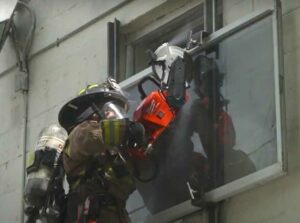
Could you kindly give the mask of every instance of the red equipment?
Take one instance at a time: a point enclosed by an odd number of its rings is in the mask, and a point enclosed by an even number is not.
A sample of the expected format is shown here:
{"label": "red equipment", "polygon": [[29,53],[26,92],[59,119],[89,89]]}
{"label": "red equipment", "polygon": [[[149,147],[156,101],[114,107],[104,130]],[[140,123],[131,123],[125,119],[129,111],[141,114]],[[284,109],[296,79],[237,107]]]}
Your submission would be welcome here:
{"label": "red equipment", "polygon": [[[147,153],[151,152],[153,148],[152,146],[155,141],[160,135],[169,125],[175,118],[177,113],[180,109],[174,107],[169,104],[167,99],[168,97],[167,91],[161,91],[160,89],[150,93],[147,97],[145,97],[136,109],[133,116],[134,121],[142,123],[145,129],[147,140],[147,144],[146,148],[131,149],[130,152],[131,155],[139,159],[144,159]],[[150,76],[142,80],[139,84],[140,93],[142,88],[141,85],[144,82],[148,80],[155,82],[154,78]],[[141,95],[145,95],[142,92]]]}
{"label": "red equipment", "polygon": [[152,144],[157,138],[165,129],[165,128],[169,126],[170,122],[173,121],[176,116],[176,110],[167,103],[166,96],[166,92],[162,92],[158,90],[152,92],[143,100],[134,113],[134,121],[138,121],[138,122],[142,123],[146,130],[146,132],[149,136],[148,140],[148,144]]}
{"label": "red equipment", "polygon": [[[140,149],[135,149],[131,151],[132,155],[140,159],[143,159],[147,153],[153,149],[152,145],[161,134],[170,124],[175,118],[178,112],[188,99],[186,91],[187,86],[188,66],[186,62],[188,61],[189,57],[185,52],[183,57],[177,57],[168,68],[169,70],[167,83],[164,83],[163,80],[158,77],[150,76],[146,77],[139,82],[138,88],[142,101],[134,112],[133,120],[142,123],[146,131],[147,143],[146,148]],[[158,86],[158,90],[154,90],[147,96],[142,86],[146,81],[150,81]],[[157,63],[161,64],[161,60]]]}

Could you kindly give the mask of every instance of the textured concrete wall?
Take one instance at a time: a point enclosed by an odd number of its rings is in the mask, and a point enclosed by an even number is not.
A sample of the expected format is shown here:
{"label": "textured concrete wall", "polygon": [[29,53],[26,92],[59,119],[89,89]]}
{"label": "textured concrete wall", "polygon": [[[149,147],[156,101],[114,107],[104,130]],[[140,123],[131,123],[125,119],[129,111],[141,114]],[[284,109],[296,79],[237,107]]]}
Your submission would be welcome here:
{"label": "textured concrete wall", "polygon": [[21,141],[23,133],[21,128],[22,124],[23,110],[22,96],[14,92],[14,75],[7,75],[0,78],[0,102],[1,106],[0,117],[1,122],[0,133],[0,199],[0,222],[20,222],[21,199],[22,171],[22,150]]}

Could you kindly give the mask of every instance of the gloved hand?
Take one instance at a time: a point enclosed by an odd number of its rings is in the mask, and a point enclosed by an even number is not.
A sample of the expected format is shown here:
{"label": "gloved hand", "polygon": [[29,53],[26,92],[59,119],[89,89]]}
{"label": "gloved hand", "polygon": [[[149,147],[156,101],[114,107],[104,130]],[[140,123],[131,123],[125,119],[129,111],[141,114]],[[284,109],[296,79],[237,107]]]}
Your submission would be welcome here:
{"label": "gloved hand", "polygon": [[124,146],[127,142],[127,138],[129,125],[130,123],[129,119],[125,118],[123,119],[105,119],[100,122],[100,124],[102,131],[103,140],[105,144],[118,147],[123,145]]}
{"label": "gloved hand", "polygon": [[140,147],[144,145],[145,137],[145,130],[142,124],[138,122],[130,121],[130,120],[126,118],[127,119],[106,119],[101,121],[100,123],[102,131],[103,140],[105,144],[112,146],[120,147],[135,148]]}
{"label": "gloved hand", "polygon": [[132,121],[130,121],[128,126],[128,130],[127,137],[128,137],[127,142],[127,147],[132,148],[136,148],[141,147],[145,145],[145,131],[144,127],[141,123]]}

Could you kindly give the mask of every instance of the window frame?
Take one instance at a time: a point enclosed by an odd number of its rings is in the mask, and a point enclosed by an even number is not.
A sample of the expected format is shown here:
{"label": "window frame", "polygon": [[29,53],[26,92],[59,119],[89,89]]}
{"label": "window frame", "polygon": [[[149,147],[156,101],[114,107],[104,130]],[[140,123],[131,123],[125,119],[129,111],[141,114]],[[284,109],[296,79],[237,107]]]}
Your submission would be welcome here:
{"label": "window frame", "polygon": [[[287,168],[285,145],[285,115],[283,81],[284,80],[283,67],[282,31],[282,19],[280,2],[278,0],[277,4],[270,8],[256,11],[228,25],[213,33],[209,36],[204,44],[188,51],[189,53],[193,54],[198,53],[236,33],[270,16],[272,17],[273,36],[274,72],[275,106],[276,120],[277,162],[271,165],[239,179],[233,181],[206,193],[204,199],[209,202],[217,202],[233,196],[243,191],[250,189],[286,174],[286,166]],[[147,216],[146,223],[155,222],[170,222],[200,210],[200,208],[191,205],[190,199],[184,202],[151,216]],[[121,82],[120,85],[124,90],[136,84],[144,77],[152,74],[151,66],[127,79]]]}
{"label": "window frame", "polygon": [[[200,0],[198,1],[192,1],[188,4],[176,9],[165,16],[159,19],[152,22],[141,29],[134,32],[128,33],[123,33],[124,26],[123,28],[122,26],[120,32],[122,36],[122,41],[120,45],[123,50],[125,50],[124,54],[120,54],[120,66],[124,69],[124,73],[120,79],[126,79],[137,74],[137,73],[132,75],[134,69],[135,63],[135,52],[134,54],[135,47],[138,43],[142,42],[146,39],[165,29],[169,26],[182,26],[182,20],[186,19],[189,15],[197,9],[203,9],[203,15],[199,19],[205,20],[204,16],[205,0]],[[137,72],[139,73],[143,71]]]}

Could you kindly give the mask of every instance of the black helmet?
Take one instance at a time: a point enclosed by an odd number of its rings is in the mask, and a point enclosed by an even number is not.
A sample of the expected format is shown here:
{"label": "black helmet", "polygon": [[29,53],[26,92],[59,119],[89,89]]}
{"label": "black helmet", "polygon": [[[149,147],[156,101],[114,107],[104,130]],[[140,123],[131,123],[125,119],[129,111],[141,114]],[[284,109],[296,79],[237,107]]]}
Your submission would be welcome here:
{"label": "black helmet", "polygon": [[122,108],[126,111],[128,110],[128,100],[119,86],[114,79],[108,78],[107,81],[101,84],[97,84],[89,85],[85,88],[79,91],[78,96],[68,102],[63,106],[59,112],[58,119],[61,126],[62,126],[69,132],[78,124],[83,121],[90,117],[94,113],[99,111],[99,108],[108,102],[112,102]]}

